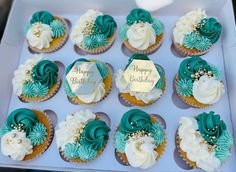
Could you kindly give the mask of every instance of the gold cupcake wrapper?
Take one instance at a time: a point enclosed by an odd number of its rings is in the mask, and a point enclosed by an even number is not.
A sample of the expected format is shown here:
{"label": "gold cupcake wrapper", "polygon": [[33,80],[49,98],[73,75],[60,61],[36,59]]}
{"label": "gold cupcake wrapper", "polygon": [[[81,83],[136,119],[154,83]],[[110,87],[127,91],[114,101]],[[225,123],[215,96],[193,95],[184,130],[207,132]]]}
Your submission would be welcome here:
{"label": "gold cupcake wrapper", "polygon": [[[68,96],[68,97],[73,103],[78,104],[82,104],[89,105],[98,103],[105,99],[109,94],[112,88],[112,70],[109,65],[106,64],[107,67],[109,72],[108,71],[108,75],[103,81],[104,85],[105,83],[105,88],[106,92],[104,96],[101,98],[102,99],[96,102],[86,103],[81,100],[76,96],[72,97]],[[92,61],[97,61],[95,60],[89,60]]]}
{"label": "gold cupcake wrapper", "polygon": [[[154,149],[157,153],[158,154],[156,160],[157,162],[163,154],[166,148],[167,143],[166,130],[165,131],[165,138],[163,143],[158,146],[158,147]],[[120,153],[122,152],[117,151],[117,149],[115,149],[115,152],[123,163],[127,165],[130,165],[127,158],[125,153]],[[152,115],[151,116],[152,122],[158,122],[158,121],[157,117],[156,117]],[[116,132],[117,132],[119,128],[118,126]]]}
{"label": "gold cupcake wrapper", "polygon": [[78,47],[85,52],[89,54],[100,54],[108,50],[113,44],[115,40],[115,32],[117,31],[114,31],[113,36],[112,34],[109,38],[108,36],[108,40],[107,44],[106,44],[103,46],[91,49],[87,49],[80,45]]}
{"label": "gold cupcake wrapper", "polygon": [[[163,95],[165,91],[166,87],[166,77],[165,80],[162,90],[162,94],[158,99],[151,101],[147,103],[143,102],[142,100],[138,100],[135,96],[132,96],[128,93],[119,93],[119,94],[124,101],[128,104],[132,105],[133,106],[140,106],[142,107],[151,105],[158,101]],[[159,65],[155,64],[157,66],[161,67],[164,72],[164,69]],[[164,75],[165,77],[165,74]]]}
{"label": "gold cupcake wrapper", "polygon": [[33,147],[33,152],[30,154],[25,156],[23,160],[24,161],[32,160],[43,154],[48,148],[52,142],[54,135],[54,129],[51,121],[46,113],[41,111],[32,109],[32,111],[36,114],[38,121],[38,122],[42,123],[45,127],[47,132],[46,140],[41,144]]}
{"label": "gold cupcake wrapper", "polygon": [[185,103],[191,106],[191,107],[198,108],[205,108],[210,106],[210,104],[203,104],[197,101],[192,95],[190,96],[181,96],[177,91],[177,81],[180,79],[178,75],[177,76],[176,74],[174,83],[175,91],[176,93],[181,100]]}
{"label": "gold cupcake wrapper", "polygon": [[61,80],[59,74],[58,75],[58,79],[56,84],[55,84],[49,89],[48,94],[42,97],[26,97],[25,95],[21,94],[19,97],[22,101],[27,102],[42,102],[47,100],[54,96],[58,91],[61,85]]}
{"label": "gold cupcake wrapper", "polygon": [[53,17],[57,20],[58,20],[64,24],[65,28],[65,32],[63,36],[58,38],[53,38],[52,42],[50,42],[50,47],[48,48],[39,49],[35,47],[33,47],[28,43],[30,49],[34,51],[34,52],[43,53],[49,53],[54,52],[63,47],[67,40],[68,40],[69,32],[69,28],[66,21],[62,18],[55,16]]}
{"label": "gold cupcake wrapper", "polygon": [[156,51],[161,45],[164,39],[164,34],[162,33],[161,35],[157,36],[156,37],[156,42],[155,44],[150,46],[145,50],[139,50],[131,46],[129,42],[127,41],[129,40],[126,40],[123,42],[126,47],[131,51],[134,53],[143,54],[147,55],[152,53]]}

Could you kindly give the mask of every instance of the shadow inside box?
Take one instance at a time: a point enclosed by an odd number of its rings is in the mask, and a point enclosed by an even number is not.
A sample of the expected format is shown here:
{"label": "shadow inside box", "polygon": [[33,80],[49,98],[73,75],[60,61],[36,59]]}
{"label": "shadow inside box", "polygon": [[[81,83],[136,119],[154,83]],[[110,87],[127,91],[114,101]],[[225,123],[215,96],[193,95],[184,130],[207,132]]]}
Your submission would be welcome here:
{"label": "shadow inside box", "polygon": [[0,172],[50,172],[48,171],[42,170],[38,170],[24,169],[9,168],[4,168],[0,167]]}

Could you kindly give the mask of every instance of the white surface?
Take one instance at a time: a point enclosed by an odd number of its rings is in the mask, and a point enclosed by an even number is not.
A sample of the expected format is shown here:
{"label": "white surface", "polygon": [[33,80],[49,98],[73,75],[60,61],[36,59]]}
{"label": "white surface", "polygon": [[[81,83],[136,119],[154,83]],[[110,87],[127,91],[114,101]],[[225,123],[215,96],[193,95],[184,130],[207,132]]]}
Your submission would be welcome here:
{"label": "white surface", "polygon": [[[13,27],[11,19],[8,24],[8,33],[4,35],[4,40],[0,50],[0,58],[4,59],[0,64],[2,71],[6,71],[6,74],[1,73],[0,76],[1,83],[0,88],[0,94],[1,98],[5,97],[6,102],[0,103],[0,107],[4,110],[0,112],[1,118],[1,122],[6,119],[7,114],[4,109],[10,112],[15,109],[21,107],[41,109],[50,109],[56,112],[59,121],[64,120],[67,114],[85,108],[91,108],[94,112],[103,111],[109,115],[112,123],[110,137],[107,147],[101,156],[95,161],[85,164],[74,164],[63,161],[60,157],[54,140],[48,150],[41,156],[33,161],[25,162],[16,162],[11,160],[7,157],[0,156],[0,166],[15,166],[25,168],[38,168],[63,170],[88,169],[104,170],[135,171],[139,171],[139,169],[135,169],[131,167],[122,166],[116,160],[114,156],[113,137],[115,128],[118,124],[123,113],[130,109],[120,104],[117,97],[118,91],[114,83],[110,95],[100,103],[92,106],[73,105],[67,100],[66,95],[62,87],[56,95],[51,99],[45,102],[39,103],[22,103],[15,95],[9,96],[12,94],[11,81],[14,68],[20,64],[24,63],[26,59],[32,57],[32,54],[28,51],[26,42],[24,41],[20,55],[19,54],[22,43],[23,35],[21,30],[28,20],[30,13],[45,5],[31,7],[22,14],[27,14],[28,17],[23,17],[18,9],[30,7],[28,6],[23,6],[19,3],[15,3],[15,7],[11,14],[19,14],[17,21],[19,22],[17,27]],[[220,102],[210,108],[202,109],[196,109],[192,108],[186,109],[181,109],[175,106],[172,100],[172,95],[173,91],[172,84],[174,77],[178,70],[180,63],[183,59],[177,57],[172,53],[170,48],[171,44],[171,40],[170,36],[172,31],[173,26],[178,18],[186,12],[182,10],[181,14],[170,12],[171,16],[165,16],[165,12],[157,17],[165,24],[165,40],[159,50],[153,54],[149,56],[154,62],[159,64],[165,69],[167,80],[167,87],[163,97],[156,103],[142,109],[149,113],[153,113],[160,114],[166,120],[167,126],[167,136],[168,142],[166,150],[161,158],[153,167],[146,171],[185,171],[176,164],[173,156],[175,148],[174,138],[180,116],[196,115],[204,111],[214,111],[220,114],[227,124],[229,130],[232,132],[232,126],[228,98],[228,94],[225,94]],[[63,62],[66,67],[78,58],[95,58],[112,64],[115,70],[122,68],[127,64],[128,57],[123,54],[121,50],[121,41],[118,36],[113,46],[104,54],[92,56],[93,55],[79,56],[74,50],[70,39],[63,48],[56,52],[51,54],[45,54],[52,60],[57,60]],[[202,58],[219,67],[224,74],[224,57],[228,56],[226,51],[223,55],[223,48],[220,40],[209,53]],[[113,5],[114,14],[110,8],[106,10],[109,5],[101,8],[104,12],[113,15],[119,27],[125,23],[125,17],[130,9],[135,7],[132,0],[124,0],[128,3],[122,11],[127,13],[119,14],[119,2],[116,9]],[[80,15],[87,10],[85,9],[76,14],[72,7],[72,15],[65,14],[69,8],[65,8],[64,14],[59,4],[58,7],[47,7],[56,9],[51,12],[69,19],[73,25]],[[233,155],[224,165],[220,170],[223,171],[235,171],[235,167],[236,157],[233,149]],[[82,5],[92,8],[92,0],[88,0]],[[97,0],[94,6],[102,6],[98,1],[105,2],[107,0]],[[6,97],[12,97],[8,109]],[[31,6],[33,1],[21,0]],[[216,8],[220,9],[221,6],[217,6],[213,5],[210,11]],[[223,23],[228,27],[233,24],[225,21]],[[226,45],[233,45],[229,38]],[[231,9],[230,3],[227,8]],[[224,76],[225,86],[227,85]],[[18,21],[21,17],[23,21]],[[227,30],[223,34],[228,34]],[[186,0],[178,0],[184,2]],[[114,3],[118,0],[113,0]],[[34,2],[39,4],[39,1]],[[172,9],[172,6],[167,9]]]}

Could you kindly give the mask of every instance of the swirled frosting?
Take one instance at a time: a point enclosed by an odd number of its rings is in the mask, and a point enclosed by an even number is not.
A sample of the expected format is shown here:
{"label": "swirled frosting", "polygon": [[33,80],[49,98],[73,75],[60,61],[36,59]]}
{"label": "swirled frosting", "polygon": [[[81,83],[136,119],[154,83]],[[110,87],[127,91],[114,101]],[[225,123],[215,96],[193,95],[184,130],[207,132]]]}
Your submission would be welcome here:
{"label": "swirled frosting", "polygon": [[204,10],[200,9],[198,9],[189,12],[180,18],[177,22],[174,28],[173,33],[173,38],[175,42],[181,44],[179,45],[183,45],[183,42],[185,35],[192,33],[196,28],[199,23],[200,23],[203,18],[206,18],[206,14]]}
{"label": "swirled frosting", "polygon": [[57,20],[53,20],[50,24],[50,26],[52,29],[54,37],[57,38],[62,37],[65,33],[65,26],[61,21]]}
{"label": "swirled frosting", "polygon": [[42,60],[36,65],[34,67],[32,71],[32,77],[33,81],[38,82],[47,87],[50,88],[56,83],[57,83],[58,77],[58,70],[59,70],[56,64],[48,60]]}
{"label": "swirled frosting", "polygon": [[196,81],[194,81],[193,86],[193,95],[196,100],[201,103],[206,104],[213,104],[219,101],[222,96],[224,93],[224,85],[221,81],[217,80],[213,77],[209,77],[205,75],[201,77],[200,78],[200,79]]}
{"label": "swirled frosting", "polygon": [[49,12],[47,11],[39,11],[35,13],[34,13],[30,21],[30,24],[35,24],[33,23],[41,22],[41,23],[49,25],[54,19],[53,15]]}
{"label": "swirled frosting", "polygon": [[153,20],[152,19],[151,14],[147,11],[143,9],[138,8],[134,8],[136,9],[133,9],[127,17],[126,20],[127,24],[131,26],[132,25],[137,22],[141,22],[146,23],[146,22],[148,23],[152,23]]}
{"label": "swirled frosting", "polygon": [[21,132],[17,130],[13,130],[9,132],[5,133],[1,139],[1,151],[4,156],[9,156],[14,160],[19,161],[23,160],[25,156],[32,153],[33,151],[33,147],[30,140],[26,137],[26,133],[25,132]]}
{"label": "swirled frosting", "polygon": [[156,147],[155,142],[153,138],[149,136],[142,136],[144,137],[139,137],[138,139],[130,141],[130,142],[128,141],[125,146],[125,153],[129,163],[130,163],[130,165],[134,167],[138,167],[142,169],[146,169],[151,167],[155,163],[157,155],[158,155],[156,151],[154,150]]}
{"label": "swirled frosting", "polygon": [[27,31],[26,36],[27,40],[30,45],[30,46],[34,47],[38,49],[48,48],[50,47],[50,43],[53,39],[53,32],[50,26],[46,24],[38,23],[34,23],[31,28]]}
{"label": "swirled frosting", "polygon": [[156,43],[156,35],[155,31],[150,23],[136,23],[132,25],[128,28],[127,35],[128,41],[131,46],[139,50],[145,50],[150,46]]}

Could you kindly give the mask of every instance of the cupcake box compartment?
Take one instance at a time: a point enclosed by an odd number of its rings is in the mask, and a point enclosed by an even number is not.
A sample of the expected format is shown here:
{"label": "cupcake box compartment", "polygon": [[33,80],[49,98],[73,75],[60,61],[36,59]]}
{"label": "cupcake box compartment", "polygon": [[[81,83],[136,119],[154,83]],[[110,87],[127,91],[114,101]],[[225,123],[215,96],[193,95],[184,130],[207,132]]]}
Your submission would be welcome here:
{"label": "cupcake box compartment", "polygon": [[[167,126],[167,146],[166,150],[162,156],[153,167],[145,171],[187,171],[177,164],[174,157],[175,147],[175,133],[178,126],[178,121],[181,116],[191,116],[196,115],[204,111],[208,112],[212,110],[221,115],[231,133],[236,133],[236,91],[236,72],[235,65],[236,61],[235,57],[236,47],[236,31],[231,0],[190,0],[175,0],[173,3],[153,13],[152,14],[163,22],[165,26],[165,38],[163,43],[159,50],[149,56],[154,62],[161,65],[165,70],[167,81],[167,86],[163,97],[156,103],[150,106],[141,109],[151,114],[159,114],[165,119]],[[119,171],[143,171],[143,170],[120,165],[116,160],[114,154],[113,136],[120,120],[122,115],[131,108],[123,106],[119,101],[118,96],[118,91],[114,83],[111,92],[106,99],[99,103],[91,106],[79,105],[74,105],[69,102],[62,87],[56,95],[47,101],[39,103],[22,103],[12,92],[12,86],[11,82],[14,70],[21,64],[34,55],[28,49],[23,30],[32,14],[36,11],[41,10],[46,10],[50,11],[54,14],[68,19],[74,25],[79,16],[89,9],[97,9],[114,17],[118,25],[118,31],[125,22],[125,18],[132,8],[136,7],[134,0],[63,0],[59,1],[55,0],[46,1],[36,0],[16,0],[13,4],[5,32],[0,47],[0,55],[1,59],[0,66],[2,72],[0,74],[0,105],[1,125],[6,119],[8,114],[15,109],[23,107],[28,108],[54,111],[56,115],[53,120],[55,123],[64,120],[66,115],[77,111],[80,109],[89,108],[96,112],[105,112],[111,117],[111,127],[110,138],[106,148],[102,155],[95,160],[86,164],[75,164],[66,162],[61,159],[56,144],[55,138],[49,148],[43,155],[32,161],[24,162],[17,162],[0,154],[0,166],[10,167],[66,171],[86,170]],[[173,94],[173,80],[178,71],[179,65],[183,59],[174,53],[171,47],[171,40],[172,28],[179,17],[191,10],[198,8],[202,8],[206,9],[208,15],[218,17],[224,28],[220,41],[216,43],[213,49],[207,54],[202,57],[207,61],[219,67],[222,71],[226,92],[220,102],[214,105],[209,108],[201,109],[188,108],[179,104],[180,100]],[[126,65],[128,60],[127,51],[121,48],[122,41],[117,37],[115,42],[111,48],[103,54],[99,55],[87,55],[76,52],[70,39],[58,52],[44,55],[52,60],[62,62],[66,67],[78,58],[98,59],[111,64],[115,70],[122,69]],[[236,158],[235,149],[232,149],[232,155],[229,159],[219,171],[235,171],[235,166]],[[65,75],[63,75],[63,80],[65,79]]]}

